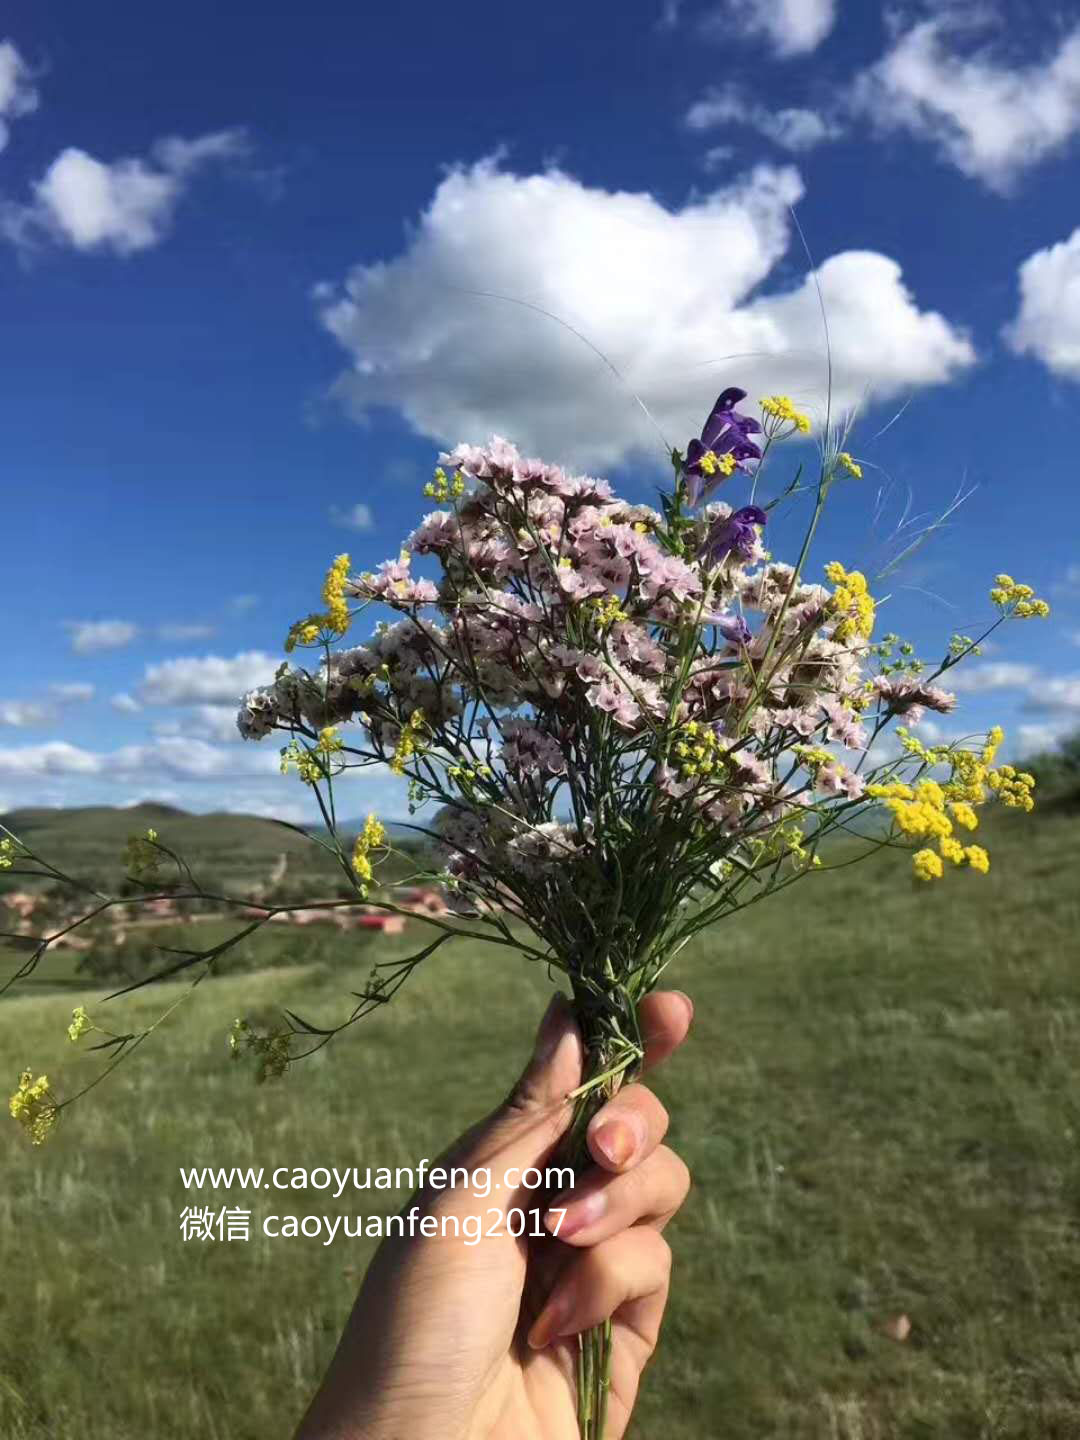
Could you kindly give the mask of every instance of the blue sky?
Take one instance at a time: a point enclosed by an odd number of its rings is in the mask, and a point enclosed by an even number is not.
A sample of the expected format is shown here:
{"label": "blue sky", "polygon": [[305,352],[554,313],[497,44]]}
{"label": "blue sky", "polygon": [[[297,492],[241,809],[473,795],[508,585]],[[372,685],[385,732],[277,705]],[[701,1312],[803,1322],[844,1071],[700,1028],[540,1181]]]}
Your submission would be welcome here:
{"label": "blue sky", "polygon": [[[853,448],[866,478],[837,495],[817,556],[875,569],[906,506],[929,517],[974,487],[952,524],[890,579],[883,621],[925,650],[987,616],[986,588],[999,568],[1035,585],[1054,607],[1050,621],[1010,627],[965,680],[963,729],[1002,720],[1019,750],[1080,727],[1080,512],[1074,462],[1080,381],[1080,29],[1051,4],[882,6],[845,0],[550,4],[533,19],[506,5],[356,7],[342,4],[96,8],[14,0],[0,30],[0,302],[7,362],[0,392],[9,655],[0,689],[0,805],[125,803],[151,795],[194,809],[240,808],[301,818],[304,796],[276,774],[274,746],[245,746],[229,734],[235,694],[271,675],[288,622],[312,607],[329,558],[346,549],[359,570],[392,553],[426,506],[419,491],[440,447],[502,432],[530,452],[611,477],[634,498],[649,499],[661,446],[628,393],[643,397],[668,442],[683,446],[722,387],[789,391],[820,417],[826,396],[819,285],[832,337],[836,404],[862,406]],[[386,780],[356,780],[350,810],[400,806]],[[627,377],[623,388],[585,345],[528,305],[550,310],[587,336]],[[795,512],[771,534],[777,555],[789,551],[802,517]]]}

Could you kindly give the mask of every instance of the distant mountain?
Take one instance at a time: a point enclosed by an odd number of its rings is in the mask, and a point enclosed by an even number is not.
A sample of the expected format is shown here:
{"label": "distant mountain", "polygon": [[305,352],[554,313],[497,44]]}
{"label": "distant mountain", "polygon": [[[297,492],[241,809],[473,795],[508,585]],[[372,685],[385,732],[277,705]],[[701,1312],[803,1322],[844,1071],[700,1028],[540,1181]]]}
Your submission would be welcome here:
{"label": "distant mountain", "polygon": [[[158,801],[127,807],[100,806],[64,808],[26,807],[0,817],[1,822],[33,851],[67,875],[115,893],[127,875],[125,851],[129,836],[154,828],[162,844],[182,857],[204,889],[238,895],[275,880],[312,897],[336,892],[343,880],[340,862],[317,842],[326,839],[326,829],[312,825],[303,829],[262,817],[221,812],[197,815]],[[402,822],[386,822],[392,841],[404,849],[424,845],[424,837]],[[378,872],[384,884],[416,869],[413,859],[385,858]],[[339,822],[338,831],[347,855],[353,837],[364,825],[363,818]],[[26,877],[0,872],[0,892],[35,884]],[[162,878],[176,879],[175,866],[163,866]]]}

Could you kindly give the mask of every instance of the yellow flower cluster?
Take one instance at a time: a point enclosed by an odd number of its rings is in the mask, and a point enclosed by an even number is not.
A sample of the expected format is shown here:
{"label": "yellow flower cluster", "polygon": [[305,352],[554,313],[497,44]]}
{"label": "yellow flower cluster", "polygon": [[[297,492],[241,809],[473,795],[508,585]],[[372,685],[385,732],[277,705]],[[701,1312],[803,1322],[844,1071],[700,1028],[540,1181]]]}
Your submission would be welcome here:
{"label": "yellow flower cluster", "polygon": [[736,468],[736,461],[734,455],[730,452],[726,452],[718,456],[711,448],[701,456],[698,462],[703,473],[708,476],[718,473],[726,477],[730,476]]}
{"label": "yellow flower cluster", "polygon": [[804,830],[798,823],[790,822],[778,826],[773,830],[768,840],[760,843],[758,850],[759,855],[789,859],[796,870],[803,870],[809,867],[820,867],[822,863],[819,856],[810,852],[804,844],[805,836]]}
{"label": "yellow flower cluster", "polygon": [[987,785],[1008,808],[1021,808],[1029,813],[1034,807],[1034,802],[1031,792],[1035,785],[1035,778],[1027,772],[1019,772],[1009,765],[1004,765],[987,775]]}
{"label": "yellow flower cluster", "polygon": [[590,604],[600,629],[605,630],[615,623],[628,620],[628,616],[621,606],[618,597],[613,595],[592,597]]}
{"label": "yellow flower cluster", "polygon": [[328,627],[339,634],[344,634],[350,626],[351,618],[345,596],[345,587],[348,579],[350,564],[350,556],[344,553],[336,556],[326,575],[322,590],[322,598],[326,608],[326,619]]}
{"label": "yellow flower cluster", "polygon": [[334,726],[327,726],[320,730],[318,740],[315,748],[321,755],[328,756],[341,752],[344,748],[344,743],[340,736],[338,728]]}
{"label": "yellow flower cluster", "polygon": [[255,1083],[264,1083],[267,1079],[278,1078],[284,1074],[290,1062],[291,1031],[280,1029],[261,1036],[244,1020],[239,1018],[234,1021],[229,1037],[230,1050],[233,1059],[238,1060],[246,1053],[253,1053],[257,1060]]}
{"label": "yellow flower cluster", "polygon": [[291,625],[284,644],[285,652],[290,653],[299,645],[308,646],[339,638],[348,630],[352,618],[345,597],[350,561],[349,555],[341,554],[335,558],[326,575],[322,589],[322,599],[327,608],[325,612],[311,614]]}
{"label": "yellow flower cluster", "polygon": [[898,781],[867,786],[867,794],[884,802],[900,832],[915,838],[937,838],[938,852],[924,848],[913,855],[914,874],[923,879],[940,878],[944,870],[942,858],[958,865],[966,862],[971,869],[985,875],[991,866],[987,851],[978,845],[963,845],[954,836],[955,825],[972,832],[979,826],[975,808],[994,796],[1010,807],[1031,810],[1035,805],[1031,794],[1035,778],[1008,765],[993,769],[993,763],[1005,736],[1000,726],[992,727],[981,750],[928,749],[902,727],[898,732],[906,751],[932,765],[948,761],[951,768],[950,779],[942,785],[931,779],[922,779],[912,787]]}
{"label": "yellow flower cluster", "polygon": [[990,592],[990,599],[999,608],[1018,618],[1046,618],[1050,613],[1050,608],[1047,602],[1036,597],[1031,586],[1016,583],[1010,575],[1002,573],[995,577],[995,585]]}
{"label": "yellow flower cluster", "polygon": [[807,769],[815,772],[822,767],[834,762],[835,758],[824,748],[798,745],[793,747],[793,752]]}
{"label": "yellow flower cluster", "polygon": [[69,1040],[74,1043],[78,1041],[83,1034],[95,1028],[85,1008],[80,1005],[73,1010],[72,1019],[67,1031]]}
{"label": "yellow flower cluster", "polygon": [[917,878],[927,881],[943,877],[944,869],[942,857],[931,849],[923,849],[916,852],[913,857],[913,869]]}
{"label": "yellow flower cluster", "polygon": [[[983,804],[988,798],[987,787],[992,793],[999,789],[999,772],[990,768],[1005,737],[1001,727],[993,727],[987,734],[986,742],[981,751],[947,750],[940,752],[924,752],[923,757],[935,762],[939,759],[948,759],[952,771],[946,790],[949,800],[971,807]],[[910,749],[912,737],[905,735],[905,746]],[[1027,776],[1033,786],[1034,780]]]}
{"label": "yellow flower cluster", "polygon": [[374,672],[366,676],[360,675],[352,676],[347,682],[348,687],[363,696],[369,695],[377,683],[388,683],[390,679],[390,666],[384,661]]}
{"label": "yellow flower cluster", "polygon": [[811,427],[810,420],[806,415],[796,409],[790,397],[783,395],[765,396],[760,402],[762,410],[765,414],[780,422],[789,423],[802,434],[809,434]]}
{"label": "yellow flower cluster", "polygon": [[30,1070],[25,1070],[20,1077],[18,1088],[9,1100],[9,1113],[27,1133],[33,1145],[43,1144],[56,1122],[58,1109],[47,1075],[41,1075],[35,1080]]}
{"label": "yellow flower cluster", "polygon": [[284,648],[287,653],[291,653],[298,645],[312,645],[318,642],[322,631],[322,616],[312,614],[302,620],[293,623],[289,630],[284,643]]}
{"label": "yellow flower cluster", "polygon": [[912,787],[897,781],[868,786],[867,794],[882,801],[892,814],[897,828],[911,838],[935,838],[938,843],[938,851],[924,847],[913,854],[913,870],[917,878],[928,880],[941,878],[944,873],[944,860],[960,866],[966,861],[971,868],[982,874],[989,872],[989,858],[985,850],[976,845],[964,846],[954,836],[953,820],[970,830],[978,824],[973,809],[965,800],[952,800],[953,781],[943,786],[931,779],[923,779]]}
{"label": "yellow flower cluster", "polygon": [[474,767],[453,765],[447,767],[446,774],[456,782],[463,792],[468,793],[473,789],[475,781],[479,778],[485,778],[492,775],[491,767],[485,764]]}
{"label": "yellow flower cluster", "polygon": [[299,777],[305,784],[313,785],[331,776],[334,772],[333,757],[344,749],[344,743],[336,727],[329,726],[321,729],[315,746],[308,748],[294,739],[281,749],[280,771],[284,775],[288,774],[290,767],[295,766]]}
{"label": "yellow flower cluster", "polygon": [[4,837],[0,842],[0,869],[6,869],[11,868],[16,851],[16,843],[9,837]]}
{"label": "yellow flower cluster", "polygon": [[125,863],[130,874],[136,878],[153,878],[164,857],[157,844],[158,836],[156,831],[150,827],[144,836],[136,835],[129,836],[125,848]]}
{"label": "yellow flower cluster", "polygon": [[849,452],[842,451],[837,454],[837,460],[841,467],[856,479],[861,479],[863,475],[862,467],[857,463]]}
{"label": "yellow flower cluster", "polygon": [[725,768],[725,758],[720,752],[720,742],[715,732],[695,721],[689,721],[681,730],[682,737],[674,744],[673,751],[679,768],[684,775],[694,777],[699,775],[708,777]]}
{"label": "yellow flower cluster", "polygon": [[392,773],[399,776],[403,776],[407,762],[423,747],[419,736],[425,727],[424,712],[420,709],[414,709],[411,714],[399,738],[393,755],[389,763],[389,767]]}
{"label": "yellow flower cluster", "polygon": [[351,865],[360,882],[362,891],[366,896],[366,888],[373,880],[372,852],[384,847],[386,842],[386,833],[385,828],[374,814],[369,814],[363,829],[356,838]]}
{"label": "yellow flower cluster", "polygon": [[836,587],[829,601],[828,609],[832,615],[839,617],[833,632],[833,637],[837,642],[842,643],[854,637],[868,639],[872,633],[875,619],[876,602],[870,594],[865,576],[859,571],[848,572],[840,563],[834,561],[825,566],[825,577]]}
{"label": "yellow flower cluster", "polygon": [[442,502],[452,498],[457,498],[464,494],[465,486],[465,481],[460,471],[455,473],[453,480],[449,480],[444,469],[440,466],[435,469],[433,481],[426,483],[423,490],[424,495]]}

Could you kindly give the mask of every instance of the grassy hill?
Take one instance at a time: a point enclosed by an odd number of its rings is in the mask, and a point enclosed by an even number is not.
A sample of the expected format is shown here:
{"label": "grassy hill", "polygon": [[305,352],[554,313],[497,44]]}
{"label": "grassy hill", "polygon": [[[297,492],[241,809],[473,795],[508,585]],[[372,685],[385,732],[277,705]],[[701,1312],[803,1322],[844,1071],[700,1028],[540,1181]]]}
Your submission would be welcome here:
{"label": "grassy hill", "polygon": [[[0,816],[0,820],[29,847],[67,873],[106,887],[117,887],[125,875],[124,849],[129,835],[155,828],[164,844],[182,856],[203,883],[231,892],[265,881],[282,854],[287,857],[289,877],[313,895],[337,876],[333,861],[313,841],[312,835],[326,835],[320,828],[306,834],[274,820],[232,813],[192,814],[165,804],[148,803],[130,807],[26,808]],[[0,876],[0,890],[26,887],[26,880]],[[339,834],[344,838],[353,835],[362,821],[339,823]],[[410,832],[404,827],[395,827],[395,844],[410,843]]]}
{"label": "grassy hill", "polygon": [[[669,1141],[688,1159],[696,1188],[669,1233],[676,1255],[671,1309],[632,1434],[674,1440],[1036,1440],[1080,1437],[1080,1255],[1076,1233],[1080,1179],[1080,819],[1050,810],[1030,817],[1003,815],[985,829],[993,870],[918,888],[896,856],[815,877],[709,934],[678,961],[670,980],[693,994],[698,1010],[690,1042],[655,1083],[673,1117]],[[391,1005],[276,1085],[257,1088],[229,1062],[224,1038],[233,1015],[287,1005],[314,1019],[341,1014],[371,958],[346,941],[322,963],[223,979],[200,987],[148,1046],[75,1109],[45,1150],[31,1151],[11,1124],[0,1128],[0,1237],[6,1268],[0,1295],[0,1435],[10,1440],[188,1440],[194,1434],[245,1440],[287,1437],[338,1335],[372,1242],[265,1239],[256,1230],[264,1213],[368,1214],[403,1198],[189,1194],[180,1187],[178,1166],[405,1164],[436,1151],[503,1094],[521,1064],[548,986],[542,971],[496,953],[439,951]],[[87,1075],[62,1034],[73,1004],[91,992],[0,1002],[0,1048],[12,1079],[24,1062],[48,1070],[66,1091]],[[257,1225],[248,1244],[182,1243],[179,1213],[191,1204],[252,1206]],[[169,996],[144,992],[110,1007],[116,1022],[159,1013]],[[903,1313],[913,1326],[906,1344],[887,1338],[882,1326]]]}

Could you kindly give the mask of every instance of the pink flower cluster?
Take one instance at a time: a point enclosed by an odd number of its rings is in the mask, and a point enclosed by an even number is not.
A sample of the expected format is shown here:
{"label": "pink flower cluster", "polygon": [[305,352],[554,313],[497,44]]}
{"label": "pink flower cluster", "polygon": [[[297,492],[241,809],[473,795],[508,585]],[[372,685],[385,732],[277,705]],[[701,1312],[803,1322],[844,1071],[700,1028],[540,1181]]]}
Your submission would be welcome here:
{"label": "pink flower cluster", "polygon": [[[594,821],[614,805],[684,828],[686,834],[714,833],[717,846],[760,833],[824,797],[859,798],[863,782],[838,756],[806,773],[795,747],[825,744],[860,756],[868,740],[863,711],[877,697],[897,709],[937,703],[933,696],[891,684],[868,690],[866,640],[837,640],[826,587],[804,583],[791,567],[767,560],[757,529],[743,548],[711,560],[708,537],[732,515],[732,506],[714,502],[672,530],[657,511],[618,499],[607,483],[523,456],[497,436],[485,448],[463,445],[440,457],[441,465],[474,484],[451,508],[425,515],[397,558],[347,582],[346,594],[387,605],[402,618],[379,627],[368,644],[327,655],[317,672],[286,671],[273,686],[245,697],[239,720],[242,734],[255,739],[272,729],[360,721],[367,744],[352,750],[364,764],[390,759],[407,727],[417,755],[403,768],[420,794],[444,802],[438,826],[451,857],[451,872],[489,895],[564,866],[571,885],[579,863],[595,860]],[[704,734],[720,763],[702,769],[685,737]],[[414,573],[413,564],[433,566],[434,576]]]}

